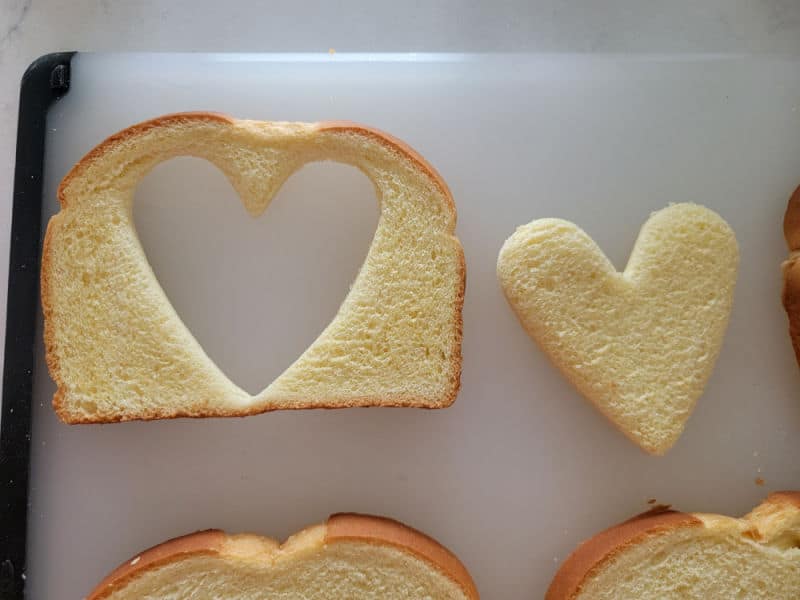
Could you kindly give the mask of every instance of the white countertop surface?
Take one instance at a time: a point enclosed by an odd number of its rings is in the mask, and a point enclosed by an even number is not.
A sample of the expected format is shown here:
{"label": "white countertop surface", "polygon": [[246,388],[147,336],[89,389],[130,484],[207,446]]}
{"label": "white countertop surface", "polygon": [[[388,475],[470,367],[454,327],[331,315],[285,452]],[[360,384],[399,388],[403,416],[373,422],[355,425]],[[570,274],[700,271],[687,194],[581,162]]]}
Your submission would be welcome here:
{"label": "white countertop surface", "polygon": [[[800,3],[796,0],[680,0],[658,3],[635,0],[510,0],[497,3],[447,0],[393,2],[345,0],[275,1],[245,0],[221,2],[206,0],[130,0],[126,2],[103,0],[1,0],[0,5],[0,140],[0,308],[5,315],[19,79],[28,65],[40,55],[59,50],[100,51],[237,51],[260,52],[305,51],[466,51],[618,53],[762,53],[800,54]],[[5,320],[0,318],[0,340],[4,340]],[[5,344],[0,344],[1,363]]]}

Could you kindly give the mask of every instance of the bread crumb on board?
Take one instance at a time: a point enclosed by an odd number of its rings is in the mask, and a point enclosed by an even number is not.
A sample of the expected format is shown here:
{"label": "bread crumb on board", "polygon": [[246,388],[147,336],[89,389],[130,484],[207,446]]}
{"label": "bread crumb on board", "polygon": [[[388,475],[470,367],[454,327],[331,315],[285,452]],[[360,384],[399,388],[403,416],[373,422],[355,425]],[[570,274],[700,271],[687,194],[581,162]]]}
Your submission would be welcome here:
{"label": "bread crumb on board", "polygon": [[761,477],[756,477],[755,480],[754,479],[756,485],[761,486],[765,485],[765,480]]}

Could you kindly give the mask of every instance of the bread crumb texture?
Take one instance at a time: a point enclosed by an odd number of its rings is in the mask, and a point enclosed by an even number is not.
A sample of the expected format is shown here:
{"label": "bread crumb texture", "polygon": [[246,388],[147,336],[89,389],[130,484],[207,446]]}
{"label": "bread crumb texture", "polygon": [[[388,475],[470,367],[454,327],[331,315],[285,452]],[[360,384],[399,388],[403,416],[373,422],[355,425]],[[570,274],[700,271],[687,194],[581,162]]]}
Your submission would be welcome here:
{"label": "bread crumb texture", "polygon": [[[462,247],[454,234],[456,215],[450,192],[436,172],[410,148],[381,132],[348,123],[315,124],[238,121],[205,112],[167,116],[129,128],[103,142],[76,165],[63,181],[58,192],[62,210],[50,220],[45,240],[42,271],[42,294],[48,367],[58,387],[53,406],[65,422],[97,422],[189,416],[238,416],[279,409],[386,405],[437,408],[451,404],[459,388],[461,363],[461,320],[465,275]],[[367,256],[335,318],[299,359],[263,391],[252,397],[228,379],[210,359],[179,318],[156,279],[137,236],[131,211],[136,184],[158,163],[183,154],[208,159],[225,173],[251,215],[260,215],[289,176],[307,162],[332,160],[357,167],[374,183],[381,217]]]}
{"label": "bread crumb texture", "polygon": [[585,542],[561,567],[546,596],[546,600],[705,600],[713,599],[794,600],[800,597],[800,492],[774,493],[743,519],[703,514],[685,515],[686,519],[673,518],[669,523],[660,515],[645,515],[600,534],[602,549],[591,548],[592,540]]}
{"label": "bread crumb texture", "polygon": [[540,219],[521,227],[503,244],[496,271],[507,299],[526,330],[566,377],[634,442],[650,453],[663,454],[676,442],[708,380],[721,347],[732,305],[739,258],[734,232],[719,215],[697,204],[675,204],[653,214],[642,228],[624,272],[618,272],[594,241],[576,225],[559,219]]}

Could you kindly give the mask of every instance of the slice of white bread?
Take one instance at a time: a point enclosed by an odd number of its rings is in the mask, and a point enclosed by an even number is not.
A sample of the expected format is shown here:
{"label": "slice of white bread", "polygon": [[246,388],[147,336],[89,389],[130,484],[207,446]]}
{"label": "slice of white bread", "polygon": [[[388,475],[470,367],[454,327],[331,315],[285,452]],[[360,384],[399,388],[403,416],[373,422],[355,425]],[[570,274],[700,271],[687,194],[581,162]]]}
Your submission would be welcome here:
{"label": "slice of white bread", "polygon": [[790,198],[788,203],[783,222],[784,236],[790,253],[788,259],[783,263],[782,268],[784,282],[782,294],[782,301],[789,320],[789,332],[796,359],[800,366],[800,214],[800,187],[798,187]]}
{"label": "slice of white bread", "polygon": [[[68,424],[180,417],[239,416],[279,409],[385,406],[446,407],[454,401],[460,384],[462,317],[465,277],[464,253],[454,233],[457,212],[445,182],[425,160],[403,143],[374,129],[342,122],[308,124],[242,121],[211,113],[183,113],[141,123],[112,136],[88,153],[66,176],[57,191],[62,210],[49,221],[44,244],[41,278],[47,364],[58,387],[53,403],[60,418]],[[332,160],[356,166],[375,184],[381,216],[367,256],[336,317],[307,350],[267,388],[253,397],[229,380],[210,359],[179,318],[154,275],[137,236],[131,211],[136,184],[158,163],[183,154],[208,159],[226,174],[252,216],[262,213],[288,176],[310,161]]]}
{"label": "slice of white bread", "polygon": [[708,514],[686,514],[670,511],[651,511],[599,534],[585,542],[562,564],[546,594],[545,600],[702,600],[738,598],[752,600],[797,600],[800,596],[800,492],[780,492],[772,494],[748,515],[740,519]]}
{"label": "slice of white bread", "polygon": [[434,540],[398,522],[383,518],[351,514],[339,514],[330,517],[325,524],[310,527],[293,536],[282,545],[271,539],[247,534],[231,536],[216,530],[201,532],[171,540],[144,552],[119,566],[89,594],[87,600],[165,599],[174,600],[209,600],[214,599],[251,600],[273,598],[289,600],[407,600],[427,598],[433,600],[479,600],[478,592],[469,574],[457,557]]}
{"label": "slice of white bread", "polygon": [[705,386],[720,350],[731,310],[738,266],[738,246],[733,232],[721,217],[699,204],[675,204],[652,214],[641,230],[625,270],[620,274],[591,238],[574,224],[558,219],[540,219],[519,228],[503,245],[496,270],[505,295],[523,326],[571,383],[633,441],[649,453],[663,454],[675,443]]}

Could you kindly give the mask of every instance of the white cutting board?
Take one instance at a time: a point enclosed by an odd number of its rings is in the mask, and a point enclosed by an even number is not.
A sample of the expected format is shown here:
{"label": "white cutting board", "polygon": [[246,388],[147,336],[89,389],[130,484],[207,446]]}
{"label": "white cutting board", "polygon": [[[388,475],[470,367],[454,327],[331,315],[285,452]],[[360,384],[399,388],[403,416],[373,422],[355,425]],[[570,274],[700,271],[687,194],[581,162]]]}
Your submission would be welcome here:
{"label": "white cutting board", "polygon": [[[560,561],[586,536],[646,509],[650,498],[688,510],[741,514],[774,489],[800,487],[800,378],[779,299],[784,248],[780,227],[786,200],[800,180],[800,59],[711,57],[592,58],[571,56],[369,55],[346,56],[78,55],[72,63],[72,91],[50,111],[44,205],[54,211],[56,184],[74,162],[106,136],[135,122],[167,112],[208,109],[246,118],[278,120],[351,119],[379,127],[407,141],[439,169],[455,196],[467,265],[462,392],[447,410],[371,409],[277,413],[232,420],[185,420],[100,426],[64,426],[49,405],[53,387],[40,360],[36,374],[28,578],[29,598],[79,598],[118,563],[167,538],[209,527],[283,537],[338,510],[390,515],[429,533],[450,547],[471,570],[484,599],[541,598]],[[677,201],[697,201],[721,213],[736,231],[741,247],[741,270],[730,327],[714,376],[678,444],[663,458],[647,456],[621,435],[560,376],[517,324],[494,278],[498,249],[517,226],[538,217],[557,216],[577,222],[622,269],[641,225],[652,211]],[[136,194],[135,215],[144,247],[170,299],[209,354],[238,383],[252,392],[266,385],[297,357],[333,316],[366,252],[378,216],[371,186],[357,170],[339,165],[310,165],[294,176],[258,220],[248,217],[222,175],[207,163],[183,158],[155,169]]]}

